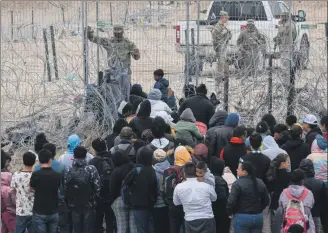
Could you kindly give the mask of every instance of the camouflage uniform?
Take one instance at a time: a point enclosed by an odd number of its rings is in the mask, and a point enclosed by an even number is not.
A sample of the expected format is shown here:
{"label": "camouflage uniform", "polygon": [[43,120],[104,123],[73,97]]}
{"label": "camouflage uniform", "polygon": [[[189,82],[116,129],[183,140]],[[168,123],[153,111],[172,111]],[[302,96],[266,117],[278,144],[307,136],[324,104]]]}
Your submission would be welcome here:
{"label": "camouflage uniform", "polygon": [[[229,65],[227,61],[226,54],[227,45],[231,38],[232,37],[231,32],[220,20],[213,28],[211,32],[212,33],[213,45],[216,55],[218,61],[217,64],[218,75],[215,80],[215,87],[216,91],[218,91],[220,82],[223,78],[229,74]],[[220,16],[223,16],[228,17],[228,13],[224,11],[220,11]]]}
{"label": "camouflage uniform", "polygon": [[289,16],[289,12],[285,12],[280,15],[286,18],[285,19],[279,27],[277,36],[274,38],[275,46],[276,44],[279,48],[280,57],[282,68],[285,73],[289,73],[290,69],[291,57],[293,56],[294,48],[294,43],[296,39],[297,35],[296,25],[295,24],[292,20],[288,18]]}
{"label": "camouflage uniform", "polygon": [[[107,54],[107,59],[108,67],[110,71],[105,71],[105,73],[111,73],[111,75],[116,74],[114,77],[120,84],[122,94],[126,97],[124,98],[127,102],[129,99],[129,95],[131,83],[131,55],[137,61],[140,57],[139,51],[133,42],[125,38],[118,39],[114,37],[109,39],[110,38],[104,38],[95,36],[92,31],[88,31],[88,37],[90,41],[100,45],[106,50]],[[123,33],[123,26],[117,24],[114,28],[114,33]]]}
{"label": "camouflage uniform", "polygon": [[253,76],[255,72],[258,68],[261,54],[264,53],[265,55],[266,45],[266,40],[263,34],[260,33],[256,27],[254,23],[254,20],[251,19],[247,21],[247,28],[246,30],[241,32],[237,40],[237,45],[239,46],[242,59],[242,63],[241,63],[243,71],[246,71],[246,74],[249,75],[253,74]]}

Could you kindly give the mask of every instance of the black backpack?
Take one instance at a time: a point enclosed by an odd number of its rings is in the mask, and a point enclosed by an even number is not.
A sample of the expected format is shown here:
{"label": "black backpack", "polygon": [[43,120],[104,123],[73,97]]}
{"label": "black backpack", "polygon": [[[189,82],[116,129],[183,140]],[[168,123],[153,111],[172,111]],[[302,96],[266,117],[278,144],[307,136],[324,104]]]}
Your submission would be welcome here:
{"label": "black backpack", "polygon": [[69,207],[76,208],[80,208],[87,207],[88,202],[89,204],[90,197],[92,193],[91,180],[90,181],[91,176],[90,172],[86,171],[85,166],[81,167],[76,167],[78,168],[73,167],[70,171],[71,175],[67,181],[67,186],[65,194]]}
{"label": "black backpack", "polygon": [[97,171],[99,172],[101,189],[100,194],[101,199],[109,201],[110,199],[110,183],[111,175],[114,169],[113,163],[109,157],[100,157],[99,160],[100,158],[102,162],[101,165],[101,171]]}
{"label": "black backpack", "polygon": [[142,169],[141,165],[137,167],[133,168],[127,175],[123,181],[122,183],[121,190],[121,196],[124,203],[128,206],[132,206],[132,199],[133,191],[136,185],[136,179],[137,177],[140,173]]}

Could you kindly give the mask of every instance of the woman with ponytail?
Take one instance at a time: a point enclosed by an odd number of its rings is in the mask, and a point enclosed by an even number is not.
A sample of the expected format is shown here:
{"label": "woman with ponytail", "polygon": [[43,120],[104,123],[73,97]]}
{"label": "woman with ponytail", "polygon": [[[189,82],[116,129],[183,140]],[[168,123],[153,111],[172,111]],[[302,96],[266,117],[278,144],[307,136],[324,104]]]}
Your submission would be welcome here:
{"label": "woman with ponytail", "polygon": [[267,174],[268,186],[268,190],[271,195],[271,199],[270,210],[276,211],[279,206],[278,203],[280,195],[283,190],[288,187],[290,182],[291,177],[291,173],[289,170],[290,162],[289,156],[286,154],[278,154],[276,158],[271,161],[270,167]]}
{"label": "woman with ponytail", "polygon": [[232,185],[232,189],[228,199],[227,206],[227,212],[230,216],[234,215],[233,225],[235,233],[261,233],[263,226],[263,216],[262,211],[268,206],[269,202],[269,197],[268,192],[265,185],[261,179],[256,178],[255,170],[253,164],[247,161],[245,161],[241,163],[240,162],[237,172],[239,179]]}

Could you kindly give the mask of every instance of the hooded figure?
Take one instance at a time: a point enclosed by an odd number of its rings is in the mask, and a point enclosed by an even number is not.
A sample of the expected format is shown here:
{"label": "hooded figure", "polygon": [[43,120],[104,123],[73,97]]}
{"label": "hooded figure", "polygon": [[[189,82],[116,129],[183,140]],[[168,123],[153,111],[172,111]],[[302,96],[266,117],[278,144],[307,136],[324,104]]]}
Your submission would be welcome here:
{"label": "hooded figure", "polygon": [[163,111],[167,112],[167,114],[171,114],[172,112],[172,111],[168,105],[164,102],[161,100],[162,96],[162,94],[160,90],[156,89],[152,88],[154,89],[151,89],[148,95],[148,100],[150,101],[151,105],[151,112],[150,116],[153,118],[155,118],[158,113],[158,112]]}
{"label": "hooded figure", "polygon": [[216,128],[207,132],[205,144],[206,144],[209,150],[209,156],[219,156],[220,153],[223,147],[229,144],[229,142],[233,134],[234,128],[238,127],[239,121],[239,115],[236,113],[230,113],[226,119],[225,118],[225,122],[224,126]]}
{"label": "hooded figure", "polygon": [[314,178],[315,174],[314,167],[314,165],[312,161],[308,159],[303,159],[300,164],[300,169],[302,169],[305,173],[306,179],[305,177],[303,185],[307,188],[312,191],[314,198],[315,202],[314,205],[311,210],[312,216],[313,217],[315,222],[320,221],[320,217],[322,213],[327,212],[325,208],[325,204],[326,204],[328,200],[327,199],[325,183],[321,180]]}
{"label": "hooded figure", "polygon": [[279,154],[284,153],[282,154],[286,154],[288,153],[284,150],[280,149],[278,145],[272,136],[268,136],[264,138],[263,143],[263,147],[262,154],[266,155],[267,156],[272,160]]}
{"label": "hooded figure", "polygon": [[131,89],[130,93],[130,97],[129,99],[132,106],[132,113],[135,114],[136,114],[137,109],[140,103],[146,99],[147,99],[147,94],[143,92],[142,88],[140,84],[134,84]]}
{"label": "hooded figure", "polygon": [[327,139],[326,139],[321,135],[317,135],[315,140],[314,141],[311,149],[312,153],[306,158],[309,159],[313,162],[314,166],[315,178],[321,180],[327,184],[328,186],[328,182],[327,155]]}
{"label": "hooded figure", "polygon": [[[59,157],[58,161],[65,165],[67,169],[71,168],[74,160],[74,154],[73,156],[74,150],[75,148],[81,144],[81,140],[78,135],[74,134],[70,136],[69,135],[67,142],[67,150],[64,154]],[[93,156],[91,154],[87,153],[86,159],[87,163],[92,159],[93,159]]]}
{"label": "hooded figure", "polygon": [[195,123],[197,121],[196,120],[191,110],[192,109],[186,108],[180,116],[180,121],[176,124],[175,128],[176,136],[176,140],[180,140],[182,139],[186,141],[187,145],[194,147],[197,143],[198,141],[203,139],[203,136],[199,131]]}
{"label": "hooded figure", "polygon": [[208,155],[208,149],[206,145],[204,144],[197,144],[194,149],[194,155],[198,161],[203,161],[207,163],[208,164],[209,164]]}
{"label": "hooded figure", "polygon": [[34,146],[34,151],[37,153],[41,150],[43,149],[43,145],[47,143],[48,143],[48,142],[44,133],[40,133],[36,136]]}
{"label": "hooded figure", "polygon": [[229,232],[230,224],[230,220],[225,208],[222,208],[222,206],[226,206],[229,193],[228,185],[227,183],[222,177],[224,170],[225,165],[223,160],[218,159],[220,158],[215,157],[211,157],[211,161],[210,162],[211,166],[211,170],[215,178],[215,189],[217,196],[217,200],[214,202],[212,204],[213,211],[216,222],[216,229],[220,229],[220,232],[224,233],[228,233]]}
{"label": "hooded figure", "polygon": [[224,110],[219,110],[217,111],[216,111],[214,115],[212,117],[209,122],[209,128],[223,126],[227,117],[228,117],[228,113]]}
{"label": "hooded figure", "polygon": [[187,162],[191,162],[192,160],[191,156],[187,149],[183,146],[179,146],[175,149],[174,156],[174,165],[180,166],[184,166]]}
{"label": "hooded figure", "polygon": [[140,104],[140,108],[137,114],[137,116],[130,121],[129,126],[133,131],[140,140],[144,130],[149,129],[152,127],[153,120],[150,117],[151,109],[151,105],[149,100],[145,100]]}

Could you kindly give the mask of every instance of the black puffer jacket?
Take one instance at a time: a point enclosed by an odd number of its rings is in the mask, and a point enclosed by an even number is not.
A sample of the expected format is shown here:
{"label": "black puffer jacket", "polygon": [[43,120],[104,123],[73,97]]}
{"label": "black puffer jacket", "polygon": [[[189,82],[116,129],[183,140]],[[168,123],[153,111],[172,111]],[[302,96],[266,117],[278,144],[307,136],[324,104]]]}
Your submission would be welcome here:
{"label": "black puffer jacket", "polygon": [[308,159],[305,159],[301,161],[300,165],[300,169],[301,169],[305,172],[306,176],[305,180],[304,181],[304,186],[310,190],[312,191],[315,201],[314,205],[311,211],[313,217],[320,217],[320,215],[324,212],[322,211],[326,211],[324,207],[328,200],[327,199],[325,191],[325,185],[323,181],[318,179],[314,178],[315,173],[314,170],[314,166],[312,161]]}
{"label": "black puffer jacket", "polygon": [[260,179],[266,184],[267,184],[267,173],[269,169],[271,161],[267,156],[262,154],[262,153],[251,152],[241,158],[244,159],[242,160],[251,162],[255,168],[256,177]]}
{"label": "black puffer jacket", "polygon": [[311,152],[310,148],[311,148],[308,144],[304,143],[301,139],[291,139],[286,142],[286,144],[282,145],[281,148],[282,149],[286,151],[290,158],[291,166],[291,171],[293,171],[298,168],[299,168],[299,165],[302,159],[305,159]]}
{"label": "black puffer jacket", "polygon": [[153,119],[151,117],[150,119],[151,106],[149,100],[144,100],[140,105],[140,107],[139,112],[138,112],[136,117],[131,120],[128,126],[132,128],[133,131],[136,135],[138,139],[141,139],[142,134],[144,130],[149,129],[152,127],[153,123]]}
{"label": "black puffer jacket", "polygon": [[221,126],[223,126],[225,122],[226,117],[227,119],[228,113],[226,111],[222,110],[217,110],[219,111],[216,111],[212,117],[209,122],[209,128]]}
{"label": "black puffer jacket", "polygon": [[113,200],[114,201],[117,197],[121,196],[121,192],[120,194],[122,183],[126,176],[135,166],[130,160],[128,156],[121,153],[120,151],[116,152],[112,155],[112,160],[115,167],[113,172],[112,172],[110,185],[111,189],[110,188],[112,196]]}
{"label": "black puffer jacket", "polygon": [[278,209],[279,205],[279,199],[281,194],[283,190],[289,186],[291,177],[291,172],[289,172],[285,169],[277,169],[276,172],[276,176],[274,180],[269,181],[267,186],[268,188],[268,190],[271,195],[271,200],[270,209],[274,210]]}
{"label": "black puffer jacket", "polygon": [[257,214],[261,213],[266,207],[269,203],[269,197],[268,192],[265,185],[262,180],[256,178],[258,193],[256,193],[253,184],[253,179],[249,176],[241,177],[233,183],[231,191],[228,200],[226,208],[227,208],[227,213],[230,215],[238,213],[249,214]]}
{"label": "black puffer jacket", "polygon": [[184,110],[188,108],[190,108],[192,111],[196,120],[196,121],[201,122],[209,126],[209,122],[213,115],[214,115],[215,109],[214,105],[211,102],[206,96],[201,94],[196,94],[198,95],[189,98],[184,101],[181,105],[179,111],[179,115],[181,115]]}
{"label": "black puffer jacket", "polygon": [[131,199],[132,209],[151,209],[156,202],[157,198],[157,179],[155,171],[152,166],[153,158],[153,151],[150,151],[147,147],[143,147],[138,150],[137,155],[137,166],[142,166],[141,170],[135,181],[135,185],[132,191],[133,194]]}
{"label": "black puffer jacket", "polygon": [[316,128],[311,129],[311,131],[307,134],[305,139],[305,143],[307,143],[310,147],[311,148],[313,142],[318,134],[322,135],[322,132],[320,128],[318,127],[314,127]]}

